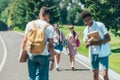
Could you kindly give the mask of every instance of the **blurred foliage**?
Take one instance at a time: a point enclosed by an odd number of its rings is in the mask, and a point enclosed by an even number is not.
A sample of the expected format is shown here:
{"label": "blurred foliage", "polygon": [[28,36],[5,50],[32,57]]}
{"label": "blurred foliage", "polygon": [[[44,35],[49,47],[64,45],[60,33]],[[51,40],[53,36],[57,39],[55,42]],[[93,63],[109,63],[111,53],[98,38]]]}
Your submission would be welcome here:
{"label": "blurred foliage", "polygon": [[13,29],[16,25],[17,26],[21,29],[24,30],[27,23],[28,22],[30,21],[38,18],[38,14],[40,9],[42,6],[46,6],[50,8],[51,13],[50,17],[51,16],[50,20],[52,21],[49,23],[54,23],[59,21],[59,15],[60,17],[59,11],[56,4],[56,0],[51,1],[49,0],[11,0],[11,1],[7,7],[6,6],[5,10],[2,11],[1,16],[1,20],[7,24],[9,26],[13,26]]}
{"label": "blurred foliage", "polygon": [[7,7],[10,1],[11,0],[0,0],[0,13]]}
{"label": "blurred foliage", "polygon": [[8,28],[6,24],[2,21],[0,21],[0,31],[4,31],[8,30]]}
{"label": "blurred foliage", "polygon": [[53,1],[49,0],[0,0],[0,20],[1,20],[9,26],[12,26],[14,28],[16,26],[17,26],[24,31],[26,23],[32,20],[37,19],[39,11],[42,6],[48,6],[50,9],[51,13],[50,18],[50,22],[51,24],[55,23],[64,24],[81,25],[84,25],[80,17],[80,13],[83,9],[87,9],[92,13],[93,17],[94,20],[101,21],[105,24],[108,29],[108,30],[112,28],[116,33],[120,28],[120,17],[119,15],[120,11],[119,6],[120,8],[120,0],[115,0],[117,1],[111,0],[51,0]]}

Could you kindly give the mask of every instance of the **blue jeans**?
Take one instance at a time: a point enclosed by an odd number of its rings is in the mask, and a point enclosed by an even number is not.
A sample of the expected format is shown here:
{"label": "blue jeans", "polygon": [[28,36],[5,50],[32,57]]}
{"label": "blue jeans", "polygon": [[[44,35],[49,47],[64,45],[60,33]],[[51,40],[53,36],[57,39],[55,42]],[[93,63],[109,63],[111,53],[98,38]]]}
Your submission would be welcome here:
{"label": "blue jeans", "polygon": [[48,79],[49,77],[48,78],[49,73],[49,56],[37,55],[38,56],[30,55],[28,57],[28,66],[29,76],[29,80],[50,80]]}

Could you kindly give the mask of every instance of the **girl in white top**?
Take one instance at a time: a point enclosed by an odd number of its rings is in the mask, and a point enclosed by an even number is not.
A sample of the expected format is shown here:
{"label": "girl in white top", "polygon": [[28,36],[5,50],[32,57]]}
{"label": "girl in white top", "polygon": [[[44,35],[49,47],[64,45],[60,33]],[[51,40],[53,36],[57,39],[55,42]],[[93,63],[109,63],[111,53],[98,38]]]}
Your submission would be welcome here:
{"label": "girl in white top", "polygon": [[59,68],[60,59],[60,56],[62,52],[63,48],[63,42],[64,38],[63,34],[61,30],[59,30],[59,25],[57,24],[55,24],[53,25],[55,33],[54,36],[54,49],[57,54],[54,56],[56,68],[57,71],[61,70]]}

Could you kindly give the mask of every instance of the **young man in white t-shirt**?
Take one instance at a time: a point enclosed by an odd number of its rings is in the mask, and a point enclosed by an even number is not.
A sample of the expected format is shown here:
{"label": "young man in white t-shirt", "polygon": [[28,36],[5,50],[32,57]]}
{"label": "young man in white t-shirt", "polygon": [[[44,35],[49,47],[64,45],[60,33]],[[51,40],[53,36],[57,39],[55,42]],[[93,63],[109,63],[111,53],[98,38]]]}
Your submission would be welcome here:
{"label": "young man in white t-shirt", "polygon": [[[54,33],[54,29],[52,25],[50,25],[44,30],[45,38],[45,47],[42,53],[41,53],[37,55],[30,53],[32,52],[27,52],[28,54],[28,66],[29,76],[29,80],[49,80],[49,59],[50,61],[49,56],[50,54],[51,56],[54,60],[54,53],[55,55],[53,43]],[[39,18],[40,19],[34,20],[34,24],[36,25],[36,27],[40,28],[44,26],[49,22],[49,18],[50,12],[48,8],[47,7],[43,7],[40,9]],[[27,42],[27,35],[32,28],[34,27],[33,22],[33,21],[30,21],[26,26],[24,39],[21,47],[23,49],[25,49]],[[52,70],[54,66],[54,62],[55,61],[51,60],[52,61],[50,70]],[[49,49],[49,53],[48,51]]]}
{"label": "young man in white t-shirt", "polygon": [[[110,37],[107,30],[105,26],[102,22],[99,22],[92,20],[92,16],[89,11],[85,10],[82,12],[81,12],[80,16],[83,20],[83,22],[87,25],[85,29],[84,30],[84,39],[86,47],[87,48],[89,49],[89,56],[91,65],[93,72],[93,76],[94,80],[99,80],[99,66],[102,70],[102,75],[104,79],[104,80],[108,80],[108,58],[110,57],[108,57],[111,52],[110,51],[110,47],[108,42],[110,41]],[[88,42],[90,38],[88,38],[87,34],[91,32],[94,32],[92,31],[96,31],[98,32],[101,39],[99,41],[95,41],[94,43],[94,41],[90,42]]]}

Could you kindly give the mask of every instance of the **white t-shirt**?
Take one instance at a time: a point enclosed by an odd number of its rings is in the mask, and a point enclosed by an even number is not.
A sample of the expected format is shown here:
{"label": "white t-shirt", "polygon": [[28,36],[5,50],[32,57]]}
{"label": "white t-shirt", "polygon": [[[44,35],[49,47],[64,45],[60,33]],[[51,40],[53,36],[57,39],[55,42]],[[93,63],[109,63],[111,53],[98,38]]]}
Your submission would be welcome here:
{"label": "white t-shirt", "polygon": [[[89,26],[86,27],[84,31],[84,38],[83,38],[85,42],[88,38],[87,35],[89,32],[95,31],[99,31],[98,32],[102,40],[104,39],[104,37],[108,32],[104,24],[100,22],[94,21],[93,20],[93,25],[89,27]],[[107,56],[111,53],[110,48],[110,46],[108,42],[106,43],[101,45],[95,46],[89,46],[89,54],[97,54],[100,56],[98,57],[103,57]]]}
{"label": "white t-shirt", "polygon": [[[89,47],[91,48],[91,53],[94,54],[98,54],[99,52],[99,46],[93,45]],[[94,28],[95,26],[93,21],[93,25],[88,27],[88,33],[95,31],[98,31]]]}
{"label": "white t-shirt", "polygon": [[[52,25],[49,25],[45,30],[45,43],[47,43],[47,40],[50,38],[54,38],[54,29]],[[39,28],[45,25],[47,22],[43,20],[37,19],[39,20],[35,20],[34,23],[35,25]],[[34,27],[32,21],[31,21],[29,22],[28,22],[27,26],[26,24],[25,34],[26,34]],[[47,44],[45,44],[45,47],[43,51],[40,55],[49,55]],[[32,53],[28,52],[28,54],[32,55]]]}
{"label": "white t-shirt", "polygon": [[68,37],[73,37],[74,36],[72,32],[71,31],[68,35]]}
{"label": "white t-shirt", "polygon": [[59,39],[62,43],[63,38],[62,35],[62,31],[60,29],[58,33],[55,32],[54,35],[54,43],[60,44],[59,43]]}

